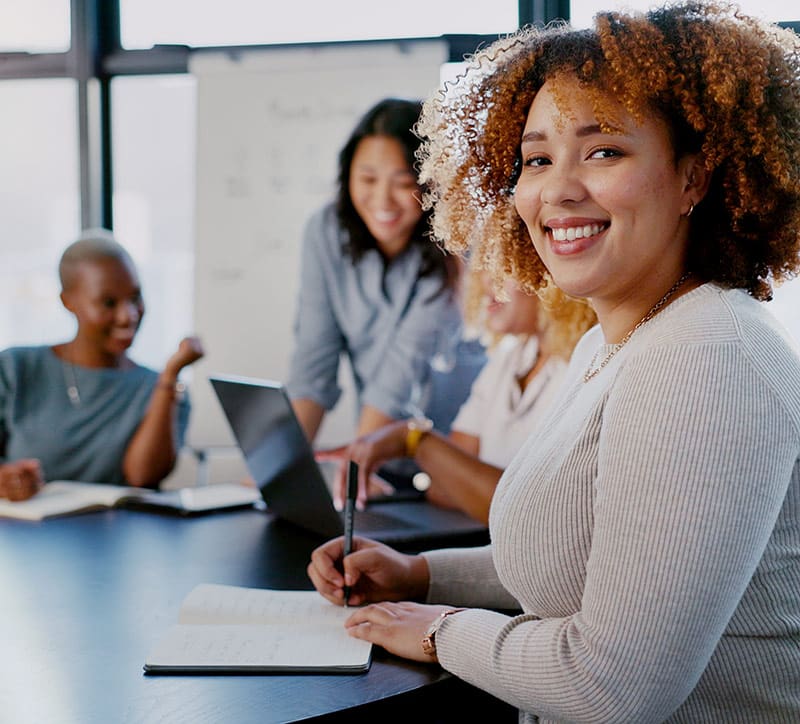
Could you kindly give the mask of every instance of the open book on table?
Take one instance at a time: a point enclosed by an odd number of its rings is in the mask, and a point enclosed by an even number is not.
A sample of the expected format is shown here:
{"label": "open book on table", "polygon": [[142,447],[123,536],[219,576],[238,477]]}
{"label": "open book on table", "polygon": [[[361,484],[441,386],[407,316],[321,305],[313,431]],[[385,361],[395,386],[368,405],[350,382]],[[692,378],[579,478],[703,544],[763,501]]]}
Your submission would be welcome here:
{"label": "open book on table", "polygon": [[158,508],[184,514],[193,514],[236,507],[249,506],[261,500],[260,492],[256,488],[240,484],[218,484],[161,491],[124,486],[70,481],[55,481],[47,483],[34,497],[24,501],[13,502],[0,498],[0,517],[5,517],[37,521],[49,518],[117,507]]}
{"label": "open book on table", "polygon": [[178,622],[145,658],[144,670],[151,673],[234,672],[297,672],[350,673],[366,671],[370,667],[372,643],[348,636],[343,623],[352,611],[330,603],[315,591],[294,591],[262,589],[212,584],[200,584],[189,593],[180,607]]}

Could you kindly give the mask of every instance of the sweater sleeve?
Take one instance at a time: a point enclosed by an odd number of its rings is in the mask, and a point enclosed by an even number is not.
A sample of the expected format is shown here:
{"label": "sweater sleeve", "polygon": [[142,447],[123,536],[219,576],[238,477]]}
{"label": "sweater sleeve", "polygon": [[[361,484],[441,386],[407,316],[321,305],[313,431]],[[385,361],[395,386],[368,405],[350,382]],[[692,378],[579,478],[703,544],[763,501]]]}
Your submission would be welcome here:
{"label": "sweater sleeve", "polygon": [[491,546],[484,546],[476,548],[434,550],[423,554],[428,565],[430,576],[427,602],[467,607],[482,607],[511,610],[520,608],[519,603],[506,590],[500,582],[493,564]]}
{"label": "sweater sleeve", "polygon": [[593,534],[580,610],[569,616],[539,620],[525,615],[511,618],[475,609],[449,618],[436,635],[441,665],[460,677],[521,708],[545,718],[586,722],[656,722],[669,717],[687,698],[705,670],[758,565],[787,494],[800,444],[796,418],[783,406],[774,382],[753,366],[744,351],[734,345],[698,344],[656,348],[631,359],[620,371],[606,401],[599,433]]}
{"label": "sweater sleeve", "polygon": [[294,345],[287,388],[292,399],[309,398],[328,410],[334,407],[341,394],[337,379],[340,356],[345,347],[344,337],[334,313],[329,291],[331,268],[338,260],[331,257],[329,251],[338,247],[325,236],[335,232],[326,221],[328,217],[324,210],[313,215],[306,226],[302,245],[300,281],[294,328]]}

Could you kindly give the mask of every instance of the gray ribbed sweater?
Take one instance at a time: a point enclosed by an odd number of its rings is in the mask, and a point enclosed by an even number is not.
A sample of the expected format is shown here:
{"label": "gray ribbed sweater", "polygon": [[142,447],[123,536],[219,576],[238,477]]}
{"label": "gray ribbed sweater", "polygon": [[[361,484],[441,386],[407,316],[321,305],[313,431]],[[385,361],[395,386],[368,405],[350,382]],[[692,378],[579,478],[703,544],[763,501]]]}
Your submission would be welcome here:
{"label": "gray ribbed sweater", "polygon": [[[436,636],[440,661],[447,670],[522,709],[522,721],[619,722],[800,722],[800,357],[766,308],[743,293],[707,284],[676,300],[636,333],[597,376],[585,384],[582,376],[603,341],[598,327],[586,334],[573,355],[563,397],[509,466],[498,487],[491,510],[492,547],[427,553],[431,574],[429,601],[476,607],[447,619]],[[479,608],[513,608],[515,599],[526,614],[512,617]]]}

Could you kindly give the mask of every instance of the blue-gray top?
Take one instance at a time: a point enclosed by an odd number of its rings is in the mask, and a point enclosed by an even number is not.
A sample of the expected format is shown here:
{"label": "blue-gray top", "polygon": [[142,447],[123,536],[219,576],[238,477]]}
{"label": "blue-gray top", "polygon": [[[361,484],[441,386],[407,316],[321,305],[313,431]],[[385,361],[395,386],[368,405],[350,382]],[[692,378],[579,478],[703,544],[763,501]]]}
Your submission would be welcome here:
{"label": "blue-gray top", "polygon": [[336,380],[340,355],[345,353],[351,362],[359,406],[369,405],[392,417],[403,417],[413,413],[416,404],[424,407],[432,357],[454,345],[459,335],[461,318],[454,294],[448,289],[443,290],[440,276],[419,277],[422,259],[417,247],[410,247],[387,264],[376,249],[367,252],[354,264],[343,250],[344,239],[331,204],[313,214],[307,223],[303,240],[300,287],[295,324],[295,345],[287,387],[291,397],[311,399],[330,411],[342,394]]}
{"label": "blue-gray top", "polygon": [[[158,378],[158,373],[140,365],[127,369],[89,368],[64,362],[47,346],[9,348],[0,353],[0,462],[36,457],[41,463],[45,480],[72,480],[118,484],[125,484],[121,465],[127,445],[143,418]],[[176,446],[183,444],[189,413],[188,398],[179,402]],[[79,401],[71,402],[67,389],[74,385],[79,391]]]}

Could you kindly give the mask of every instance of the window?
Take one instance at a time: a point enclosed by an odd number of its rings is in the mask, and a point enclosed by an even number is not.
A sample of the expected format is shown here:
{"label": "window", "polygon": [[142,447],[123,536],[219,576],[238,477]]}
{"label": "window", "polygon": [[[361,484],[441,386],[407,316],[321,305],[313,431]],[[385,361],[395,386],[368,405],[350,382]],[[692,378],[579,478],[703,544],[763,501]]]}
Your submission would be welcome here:
{"label": "window", "polygon": [[4,139],[3,172],[0,176],[0,214],[4,221],[3,262],[0,266],[0,347],[65,339],[72,333],[71,317],[60,305],[56,267],[63,247],[75,238],[80,226],[76,118],[76,97],[75,82],[64,79],[5,81],[0,84],[0,138]]}
{"label": "window", "polygon": [[138,362],[160,369],[183,337],[192,331],[194,181],[195,127],[195,82],[191,75],[120,77],[112,81],[114,185],[115,236],[132,254],[139,270],[147,311],[132,353]]}
{"label": "window", "polygon": [[460,0],[407,0],[402,3],[377,3],[373,0],[319,0],[301,3],[274,3],[261,0],[228,0],[224,3],[198,3],[194,0],[121,0],[122,45],[127,48],[146,48],[156,44],[214,45],[286,43],[438,36],[444,34],[497,34],[514,31],[518,22],[518,1],[496,0],[490,3],[465,3]]}
{"label": "window", "polygon": [[7,0],[0,4],[0,52],[66,52],[70,45],[70,0],[18,0],[10,2]]}
{"label": "window", "polygon": [[[611,9],[617,7],[621,9],[631,9],[643,11],[655,4],[652,0],[627,0],[623,2],[619,0],[612,0],[607,3],[598,2],[598,0],[571,0],[571,23],[577,27],[586,27],[591,24],[592,17],[599,9]],[[759,16],[771,22],[786,21],[792,21],[800,19],[800,12],[797,8],[796,0],[738,0],[738,4],[742,11],[749,14]]]}

